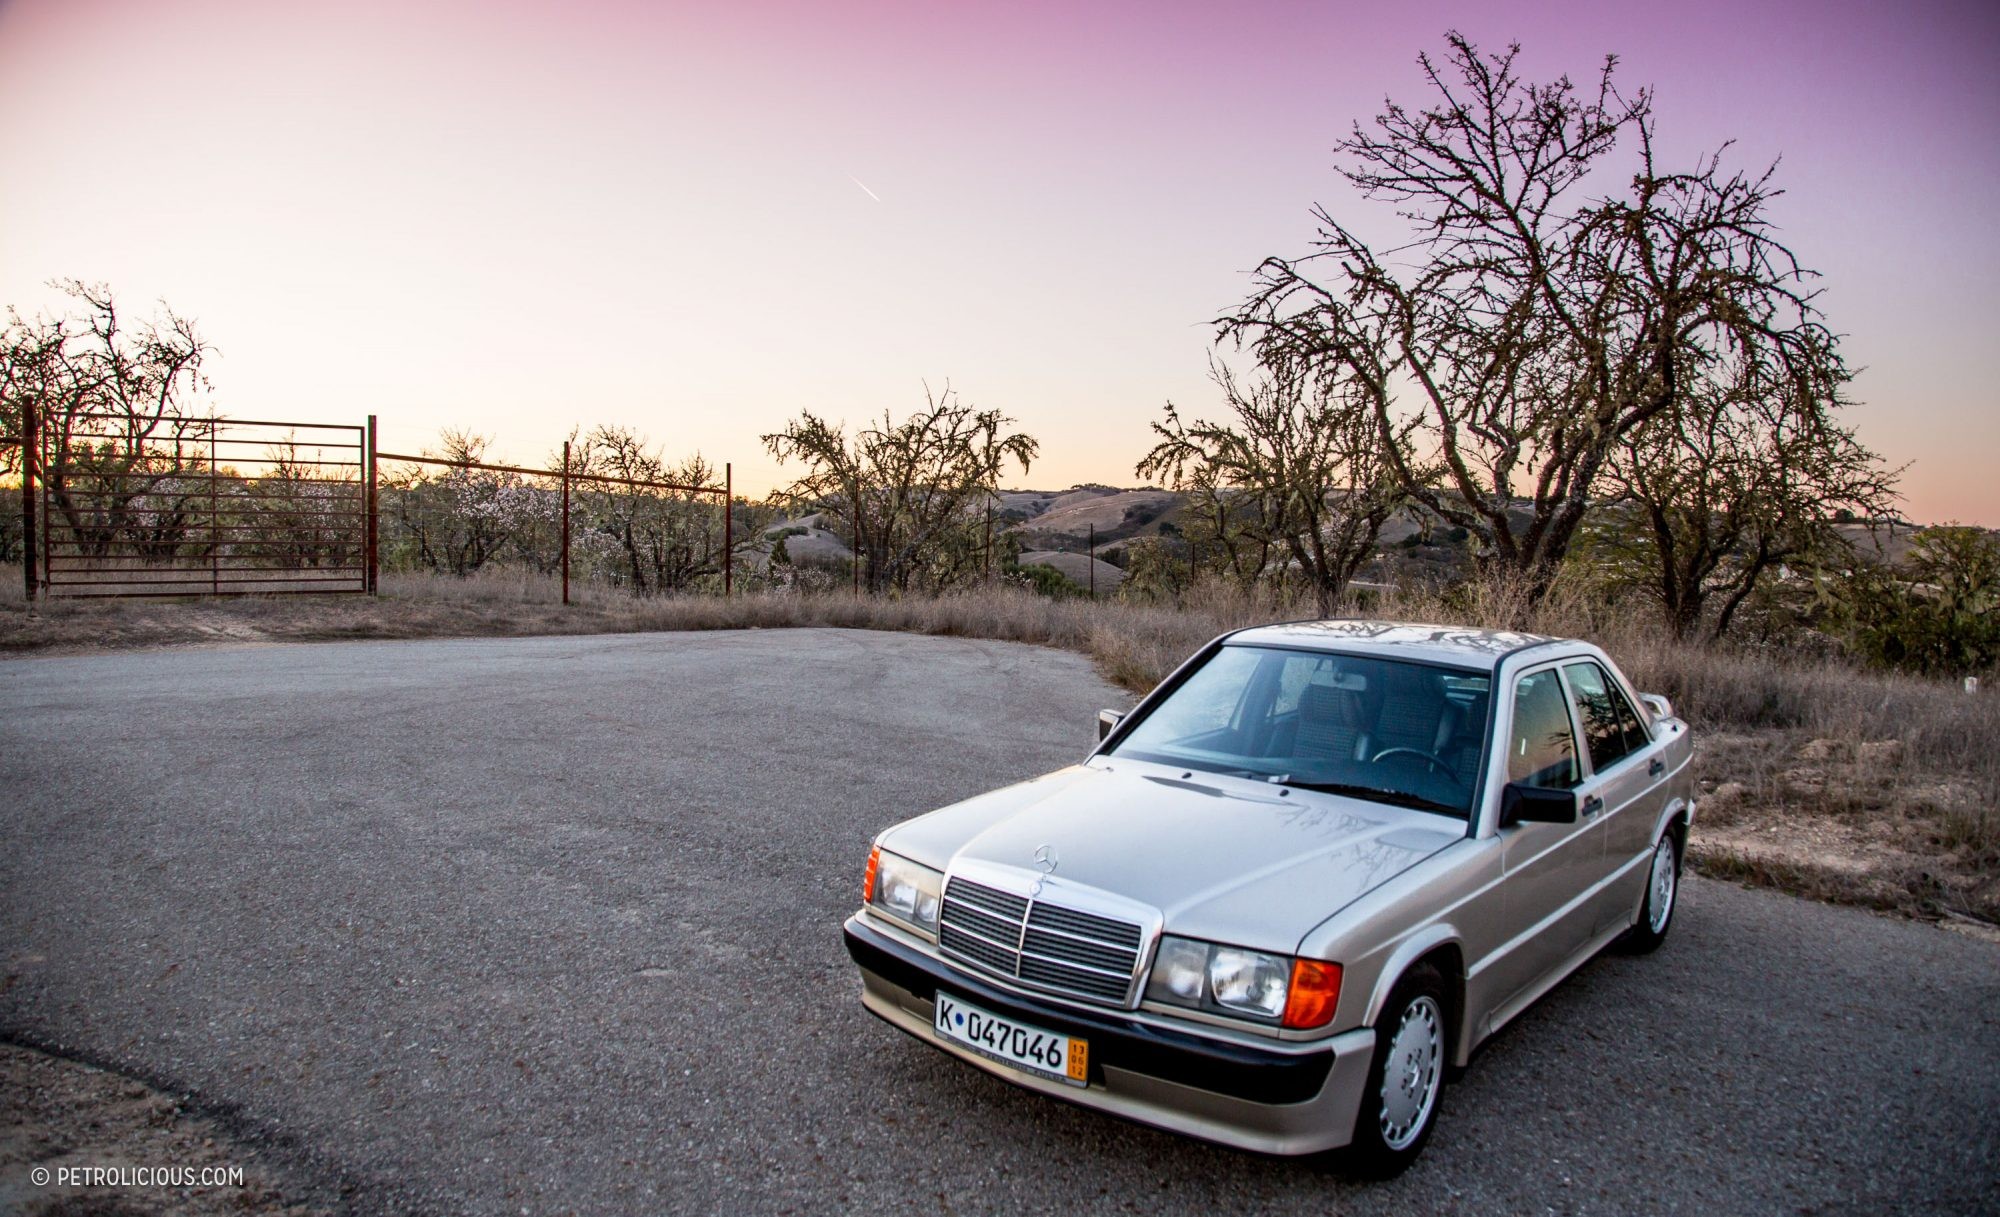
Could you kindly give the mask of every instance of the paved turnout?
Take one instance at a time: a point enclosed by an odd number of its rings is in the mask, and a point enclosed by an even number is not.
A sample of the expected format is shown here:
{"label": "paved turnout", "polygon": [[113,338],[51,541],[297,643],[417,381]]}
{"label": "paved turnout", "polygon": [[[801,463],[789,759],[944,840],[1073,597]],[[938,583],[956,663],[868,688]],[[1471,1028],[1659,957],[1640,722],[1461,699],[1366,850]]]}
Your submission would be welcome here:
{"label": "paved turnout", "polygon": [[813,630],[198,649],[0,661],[0,1033],[126,1069],[183,1092],[288,1159],[327,1196],[364,1213],[912,1212],[1833,1213],[1996,1211],[2000,1172],[2000,948],[1932,928],[1691,880],[1673,941],[1655,957],[1599,959],[1497,1038],[1444,1100],[1440,1130],[1421,1165],[1396,1183],[1364,1188],[1289,1161],[1243,1156],[1041,1100],[947,1059],[865,1015],[839,937],[871,834],[896,819],[1078,758],[1098,707],[1127,701],[1077,656],[1009,643]]}

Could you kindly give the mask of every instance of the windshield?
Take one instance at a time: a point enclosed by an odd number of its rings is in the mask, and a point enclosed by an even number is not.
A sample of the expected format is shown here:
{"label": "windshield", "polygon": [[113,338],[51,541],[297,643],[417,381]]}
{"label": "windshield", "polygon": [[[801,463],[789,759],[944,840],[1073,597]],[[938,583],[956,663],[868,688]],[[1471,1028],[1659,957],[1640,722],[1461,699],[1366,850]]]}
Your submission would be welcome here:
{"label": "windshield", "polygon": [[1114,755],[1325,790],[1462,817],[1468,816],[1482,759],[1491,680],[1486,673],[1379,658],[1251,646],[1224,646],[1114,745]]}

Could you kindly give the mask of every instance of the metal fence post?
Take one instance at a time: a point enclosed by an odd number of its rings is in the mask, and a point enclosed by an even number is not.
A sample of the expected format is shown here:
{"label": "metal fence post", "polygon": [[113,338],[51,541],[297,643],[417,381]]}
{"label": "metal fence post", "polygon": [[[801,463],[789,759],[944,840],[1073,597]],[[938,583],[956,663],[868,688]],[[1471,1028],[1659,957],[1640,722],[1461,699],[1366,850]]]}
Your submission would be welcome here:
{"label": "metal fence post", "polygon": [[366,485],[365,496],[364,543],[366,552],[364,594],[377,595],[379,586],[379,540],[378,525],[379,503],[379,484],[376,455],[377,439],[377,417],[371,413],[367,418],[365,442]]}
{"label": "metal fence post", "polygon": [[570,490],[571,442],[565,439],[563,446],[563,454],[561,484],[561,544],[562,602],[566,607],[570,602]]}
{"label": "metal fence post", "polygon": [[1095,600],[1095,532],[1094,523],[1089,523],[1088,528],[1088,546],[1086,554],[1088,565],[1089,595],[1091,599]]}
{"label": "metal fence post", "polygon": [[209,499],[211,544],[212,594],[219,595],[220,552],[219,511],[217,496],[217,452],[216,437],[217,425],[212,421],[208,428],[210,432],[209,455]]}
{"label": "metal fence post", "polygon": [[[39,589],[44,593],[52,593],[54,572],[51,511],[48,490],[49,480],[47,463],[41,461],[40,438],[41,424],[48,420],[37,419],[37,432],[38,516],[40,528],[40,544],[39,548],[40,570],[38,578]],[[67,478],[68,440],[68,428],[64,428],[61,441],[62,446],[55,455],[55,482],[59,488],[64,486]]]}
{"label": "metal fence post", "polygon": [[733,556],[733,470],[732,464],[725,462],[724,512],[724,585],[723,590],[725,598],[729,598],[732,592]]}
{"label": "metal fence post", "polygon": [[36,460],[39,442],[35,409],[32,400],[23,403],[22,434],[22,519],[24,588],[26,601],[33,603],[37,589],[36,566],[37,561],[35,503]]}

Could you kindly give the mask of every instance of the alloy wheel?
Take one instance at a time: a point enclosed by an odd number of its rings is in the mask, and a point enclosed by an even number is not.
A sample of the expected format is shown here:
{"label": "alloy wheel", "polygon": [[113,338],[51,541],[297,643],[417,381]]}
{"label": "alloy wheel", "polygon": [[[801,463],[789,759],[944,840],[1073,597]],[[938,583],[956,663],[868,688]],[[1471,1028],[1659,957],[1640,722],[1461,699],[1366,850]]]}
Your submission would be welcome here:
{"label": "alloy wheel", "polygon": [[1655,935],[1662,933],[1671,916],[1677,888],[1677,872],[1674,843],[1672,837],[1662,837],[1655,851],[1651,868],[1648,907],[1648,928]]}
{"label": "alloy wheel", "polygon": [[1427,1122],[1437,1099],[1442,1070],[1442,1013],[1436,1001],[1428,994],[1419,996],[1406,1007],[1392,1037],[1382,1070],[1380,1122],[1383,1141],[1390,1150],[1402,1150],[1415,1142]]}

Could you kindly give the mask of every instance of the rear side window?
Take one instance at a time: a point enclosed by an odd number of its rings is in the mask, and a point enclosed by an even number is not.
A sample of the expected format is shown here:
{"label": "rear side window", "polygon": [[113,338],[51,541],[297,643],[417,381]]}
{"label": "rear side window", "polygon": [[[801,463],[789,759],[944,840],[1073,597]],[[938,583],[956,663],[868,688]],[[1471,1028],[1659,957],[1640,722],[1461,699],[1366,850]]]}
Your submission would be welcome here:
{"label": "rear side window", "polygon": [[1645,745],[1647,737],[1636,714],[1619,689],[1598,664],[1587,661],[1566,665],[1564,671],[1568,678],[1593,768],[1601,771]]}
{"label": "rear side window", "polygon": [[1552,669],[1527,675],[1517,683],[1508,760],[1509,780],[1539,787],[1570,789],[1581,781],[1574,734],[1557,672]]}

